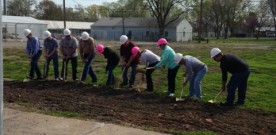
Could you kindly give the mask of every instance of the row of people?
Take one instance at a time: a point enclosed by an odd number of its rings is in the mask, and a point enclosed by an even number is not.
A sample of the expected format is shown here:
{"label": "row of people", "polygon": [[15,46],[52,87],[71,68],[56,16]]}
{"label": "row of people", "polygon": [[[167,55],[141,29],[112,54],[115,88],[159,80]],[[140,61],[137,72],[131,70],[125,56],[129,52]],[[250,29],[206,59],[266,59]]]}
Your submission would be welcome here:
{"label": "row of people", "polygon": [[[203,62],[196,58],[188,55],[183,56],[182,54],[176,53],[168,44],[167,40],[164,38],[160,38],[157,43],[162,51],[161,58],[148,49],[141,50],[125,35],[120,36],[120,58],[117,53],[110,48],[100,44],[95,47],[95,41],[87,32],[83,32],[79,41],[71,35],[71,31],[68,29],[64,29],[64,36],[60,42],[60,50],[63,61],[63,65],[61,77],[63,80],[67,71],[63,70],[69,61],[71,61],[72,67],[72,79],[76,81],[77,65],[77,48],[79,48],[81,59],[84,65],[82,76],[80,81],[84,82],[88,73],[91,76],[93,84],[97,82],[97,78],[93,70],[91,65],[95,56],[95,49],[107,59],[106,71],[108,72],[108,77],[106,83],[107,86],[111,86],[115,84],[115,77],[113,71],[120,61],[122,68],[122,82],[119,86],[125,86],[132,87],[135,81],[137,70],[137,65],[140,63],[146,66],[146,71],[147,91],[153,91],[153,84],[151,74],[156,69],[164,66],[168,68],[167,72],[168,88],[167,92],[169,96],[174,96],[175,90],[175,79],[180,65],[184,65],[186,69],[183,75],[186,79],[184,80],[183,85],[190,83],[189,92],[189,96],[194,97],[200,100],[201,98],[201,82],[208,69],[206,65]],[[235,89],[238,88],[239,94],[238,99],[238,103],[243,104],[245,97],[248,77],[250,73],[249,66],[239,58],[229,54],[224,55],[218,48],[213,48],[211,51],[211,56],[215,61],[220,62],[220,66],[222,73],[222,82],[221,91],[226,91],[227,72],[231,72],[232,76],[227,85],[227,89],[228,93],[226,103],[228,105],[232,105],[235,98]],[[31,30],[27,29],[23,32],[28,39],[27,43],[26,52],[31,59],[30,79],[34,78],[34,72],[36,72],[38,80],[42,78],[37,62],[42,52],[42,47],[39,41],[36,37],[32,37]],[[45,58],[47,62],[47,70],[51,59],[54,63],[55,78],[59,81],[58,62],[58,50],[57,52],[58,45],[56,39],[54,39],[49,31],[45,31],[44,34],[45,38],[44,42]],[[128,79],[128,69],[131,68],[131,72],[130,79]],[[45,74],[46,78],[48,74],[48,69]]]}

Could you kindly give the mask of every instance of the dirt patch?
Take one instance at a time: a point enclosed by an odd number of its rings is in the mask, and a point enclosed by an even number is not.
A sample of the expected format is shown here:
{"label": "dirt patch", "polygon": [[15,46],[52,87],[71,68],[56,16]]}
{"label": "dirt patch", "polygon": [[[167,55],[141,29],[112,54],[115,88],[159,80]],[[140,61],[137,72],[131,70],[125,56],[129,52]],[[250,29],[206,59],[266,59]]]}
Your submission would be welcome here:
{"label": "dirt patch", "polygon": [[94,119],[102,121],[131,126],[132,127],[151,129],[155,131],[170,133],[177,131],[213,131],[222,134],[276,134],[276,113],[272,112],[265,112],[261,110],[247,110],[234,107],[224,107],[219,105],[188,100],[181,102],[175,102],[174,99],[161,95],[153,94],[155,93],[140,92],[124,89],[119,90],[99,88],[94,88],[88,85],[82,85],[75,82],[69,82],[43,81],[23,83],[23,82],[10,81],[4,83],[4,99],[6,103],[26,103],[29,107],[37,109],[41,111],[64,111],[73,112],[81,114],[83,118]]}

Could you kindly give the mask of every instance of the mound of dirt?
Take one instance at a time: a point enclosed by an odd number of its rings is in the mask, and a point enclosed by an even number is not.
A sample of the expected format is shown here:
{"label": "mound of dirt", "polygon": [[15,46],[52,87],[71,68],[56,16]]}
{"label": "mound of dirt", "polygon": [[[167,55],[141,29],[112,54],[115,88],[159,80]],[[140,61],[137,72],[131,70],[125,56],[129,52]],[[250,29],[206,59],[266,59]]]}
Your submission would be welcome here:
{"label": "mound of dirt", "polygon": [[4,101],[10,103],[26,103],[30,107],[44,111],[64,111],[78,113],[84,118],[95,119],[100,121],[126,125],[133,127],[150,129],[161,132],[169,133],[173,133],[176,131],[212,131],[221,134],[276,134],[276,113],[272,112],[265,112],[261,110],[247,110],[234,107],[226,107],[215,104],[194,101],[192,100],[185,100],[181,102],[176,102],[175,100],[165,96],[152,93],[132,91],[134,90],[122,89],[118,90],[105,88],[93,88],[92,86],[80,84],[73,82],[41,81],[24,83],[20,82],[12,81],[4,83]]}

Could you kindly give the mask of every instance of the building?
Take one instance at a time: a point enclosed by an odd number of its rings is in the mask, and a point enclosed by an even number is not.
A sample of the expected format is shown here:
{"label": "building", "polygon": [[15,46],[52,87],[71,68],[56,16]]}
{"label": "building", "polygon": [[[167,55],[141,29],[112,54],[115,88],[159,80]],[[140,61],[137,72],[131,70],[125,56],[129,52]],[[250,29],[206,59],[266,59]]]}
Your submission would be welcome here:
{"label": "building", "polygon": [[[66,28],[70,29],[71,32],[73,36],[78,37],[80,36],[83,31],[90,33],[91,28],[91,24],[92,26],[93,22],[80,22],[70,21],[66,21]],[[43,20],[47,25],[48,23],[48,29],[52,34],[52,35],[58,39],[60,39],[62,37],[64,28],[64,21],[57,21],[47,20]]]}
{"label": "building", "polygon": [[[154,18],[125,18],[125,19],[114,17],[115,18],[109,17],[111,18],[103,18],[94,23],[91,27],[91,36],[96,39],[101,40],[119,40],[119,37],[123,34],[130,36],[132,40],[145,41],[157,41],[159,36],[159,30],[156,19]],[[169,24],[165,29],[165,38],[166,38],[170,41],[191,41],[192,39],[192,27],[187,20],[183,19],[179,19]]]}
{"label": "building", "polygon": [[26,38],[23,33],[24,29],[28,29],[27,28],[31,30],[33,35],[41,39],[43,38],[43,33],[46,29],[47,31],[47,23],[44,22],[36,19],[32,17],[20,16],[7,16],[3,15],[2,18],[2,22],[3,38],[6,39],[10,38],[13,39],[24,39]]}

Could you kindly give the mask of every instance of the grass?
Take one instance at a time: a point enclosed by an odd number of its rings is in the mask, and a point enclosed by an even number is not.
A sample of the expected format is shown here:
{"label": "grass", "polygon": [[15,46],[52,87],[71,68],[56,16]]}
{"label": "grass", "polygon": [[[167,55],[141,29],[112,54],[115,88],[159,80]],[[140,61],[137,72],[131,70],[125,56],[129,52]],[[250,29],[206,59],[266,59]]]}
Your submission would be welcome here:
{"label": "grass", "polygon": [[[219,39],[221,40],[210,40],[209,44],[203,43],[200,44],[196,43],[191,43],[187,44],[183,43],[171,43],[176,52],[194,56],[198,58],[208,66],[208,71],[202,82],[202,100],[205,102],[214,98],[220,90],[221,76],[219,64],[211,59],[209,53],[211,48],[218,47],[225,53],[230,53],[235,55],[246,61],[250,65],[251,71],[250,78],[249,76],[246,104],[241,108],[250,109],[259,109],[267,111],[276,112],[276,90],[275,92],[276,84],[276,75],[275,71],[276,67],[276,40],[272,39],[262,39],[258,40],[254,39],[229,39],[225,40]],[[10,49],[4,48],[4,77],[13,79],[22,80],[25,78],[28,67],[28,61],[24,53],[24,49]],[[153,72],[155,92],[161,94],[167,90],[167,81],[166,77],[167,73],[167,69],[160,69]],[[98,78],[101,87],[105,84],[107,74],[105,72],[105,68],[106,60],[101,56],[97,55],[95,60],[92,64]],[[178,97],[182,89],[181,85],[183,80],[182,73],[183,75],[185,69],[182,65],[177,73],[176,84],[176,93]],[[63,111],[55,111],[57,112],[50,111],[48,114],[59,116],[78,117],[79,114]],[[116,67],[114,71],[118,80],[120,80],[121,72],[121,67]],[[160,49],[156,49],[150,46],[143,46],[143,47],[151,50],[158,54],[162,53]],[[79,58],[78,63],[78,76],[80,77],[83,66]],[[226,92],[220,95],[217,99],[218,102],[223,102],[226,97]],[[54,76],[52,64],[51,62],[50,65],[49,76]],[[44,59],[41,57],[39,64],[41,70],[43,69]],[[69,73],[68,78],[71,79],[71,67],[69,63],[68,68]],[[184,92],[183,96],[188,94],[188,85],[184,88]],[[200,132],[189,132],[188,134],[203,134]],[[85,81],[89,83],[91,80],[89,75]],[[177,135],[187,134],[182,132],[176,132]],[[61,61],[60,59],[59,67],[61,72]],[[260,48],[263,45],[270,47]],[[136,83],[140,81],[137,76]],[[214,134],[211,132],[203,132],[210,134]],[[109,45],[113,43],[105,43]]]}

